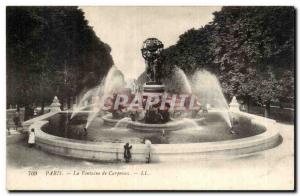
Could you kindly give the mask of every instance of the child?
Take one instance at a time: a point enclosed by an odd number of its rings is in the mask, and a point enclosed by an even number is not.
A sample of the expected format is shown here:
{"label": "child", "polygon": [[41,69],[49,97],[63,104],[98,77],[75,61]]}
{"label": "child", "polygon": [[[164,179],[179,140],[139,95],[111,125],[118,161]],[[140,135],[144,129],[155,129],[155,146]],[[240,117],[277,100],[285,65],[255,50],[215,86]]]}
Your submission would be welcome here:
{"label": "child", "polygon": [[28,143],[30,148],[34,146],[35,144],[35,134],[34,129],[31,129],[30,133],[29,134]]}
{"label": "child", "polygon": [[126,143],[124,146],[124,158],[127,164],[130,160],[131,158],[131,152],[130,151],[132,147],[133,146],[129,145],[129,143]]}

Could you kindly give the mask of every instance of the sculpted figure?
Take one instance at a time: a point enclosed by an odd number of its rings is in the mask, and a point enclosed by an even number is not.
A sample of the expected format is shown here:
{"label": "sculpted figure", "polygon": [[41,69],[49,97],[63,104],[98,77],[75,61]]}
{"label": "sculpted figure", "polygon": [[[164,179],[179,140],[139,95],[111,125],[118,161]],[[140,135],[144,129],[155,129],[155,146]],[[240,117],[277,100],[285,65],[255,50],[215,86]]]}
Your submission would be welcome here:
{"label": "sculpted figure", "polygon": [[147,38],[143,43],[142,50],[141,48],[142,55],[146,62],[146,63],[147,84],[161,84],[160,80],[161,76],[160,71],[161,73],[162,59],[161,54],[164,46],[162,42],[156,38]]}

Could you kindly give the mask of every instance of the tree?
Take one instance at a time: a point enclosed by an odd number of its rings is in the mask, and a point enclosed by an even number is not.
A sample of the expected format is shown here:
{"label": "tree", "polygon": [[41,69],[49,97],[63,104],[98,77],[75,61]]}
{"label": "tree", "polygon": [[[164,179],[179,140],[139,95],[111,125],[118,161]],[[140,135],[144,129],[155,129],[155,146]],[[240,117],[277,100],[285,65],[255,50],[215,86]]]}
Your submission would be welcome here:
{"label": "tree", "polygon": [[[177,65],[183,69],[186,73],[192,73],[201,68],[208,69],[217,75],[221,83],[225,96],[229,99],[234,95],[248,104],[252,101],[266,106],[268,110],[271,103],[284,102],[293,100],[294,96],[294,53],[295,9],[292,7],[277,7],[223,7],[221,11],[215,12],[213,21],[207,25],[198,29],[192,29],[181,35],[179,40],[176,45],[172,46],[167,49],[167,63]],[[270,111],[266,111],[267,115]]]}
{"label": "tree", "polygon": [[[284,76],[282,73],[289,70],[293,72],[294,62],[294,49],[293,45],[294,41],[294,8],[290,7],[225,7],[219,12],[215,13],[215,18],[213,22],[214,27],[214,36],[218,38],[215,43],[216,48],[215,59],[221,68],[224,81],[230,84],[233,89],[233,94],[237,95],[249,102],[249,99],[254,99],[259,103],[265,105],[267,110],[266,115],[270,114],[270,103],[278,102],[278,95],[282,94],[278,85],[278,80]],[[288,93],[292,94],[294,90],[288,89],[292,90]]]}
{"label": "tree", "polygon": [[292,71],[286,70],[288,71],[284,71],[281,78],[279,79],[278,84],[278,90],[277,95],[278,93],[278,98],[280,105],[280,107],[283,107],[283,103],[287,103],[289,107],[293,107],[294,105],[294,88],[295,90],[294,83],[294,74]]}
{"label": "tree", "polygon": [[212,52],[211,47],[212,42],[211,31],[211,25],[209,24],[199,29],[191,29],[181,35],[179,40],[175,45],[168,48],[164,51],[165,57],[165,64],[168,70],[173,69],[175,65],[180,68],[186,73],[189,74],[194,73],[195,70],[204,68],[210,71],[215,71],[217,67],[214,67]]}
{"label": "tree", "polygon": [[7,105],[14,104],[27,107],[34,103],[44,106],[46,103],[50,103],[54,95],[58,95],[61,100],[66,100],[70,106],[70,99],[80,93],[83,89],[95,86],[109,70],[113,63],[110,53],[110,47],[98,38],[84,17],[84,13],[76,7],[7,7]]}

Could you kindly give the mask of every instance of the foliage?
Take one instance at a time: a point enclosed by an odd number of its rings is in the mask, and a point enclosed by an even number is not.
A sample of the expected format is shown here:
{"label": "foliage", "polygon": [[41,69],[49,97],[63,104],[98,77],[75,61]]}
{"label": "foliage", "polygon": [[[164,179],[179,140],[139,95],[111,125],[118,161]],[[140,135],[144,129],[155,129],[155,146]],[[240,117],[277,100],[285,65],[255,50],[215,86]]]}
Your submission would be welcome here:
{"label": "foliage", "polygon": [[69,98],[76,95],[85,88],[93,87],[104,76],[113,63],[110,53],[110,47],[98,38],[84,17],[84,13],[76,7],[7,7],[7,105],[12,104],[16,104],[25,106],[34,103],[39,104],[50,103],[55,95],[58,95],[60,99]]}
{"label": "foliage", "polygon": [[211,71],[215,69],[213,66],[206,66],[213,64],[211,43],[212,45],[211,26],[207,25],[199,30],[192,29],[181,35],[179,40],[175,46],[172,46],[165,50],[164,55],[165,53],[165,63],[169,70],[175,66],[181,68],[184,72],[189,74],[193,72],[198,69],[205,68],[211,70]]}
{"label": "foliage", "polygon": [[222,85],[225,96],[229,98],[235,95],[240,99],[246,102],[250,100],[263,105],[273,103],[280,101],[290,101],[294,99],[294,63],[295,9],[292,7],[223,7],[221,11],[215,12],[213,21],[207,25],[198,29],[192,29],[184,33],[176,44],[168,48],[166,52],[166,63],[168,67],[176,65],[182,68],[187,74],[194,73],[196,70],[204,68],[209,70],[217,75]]}

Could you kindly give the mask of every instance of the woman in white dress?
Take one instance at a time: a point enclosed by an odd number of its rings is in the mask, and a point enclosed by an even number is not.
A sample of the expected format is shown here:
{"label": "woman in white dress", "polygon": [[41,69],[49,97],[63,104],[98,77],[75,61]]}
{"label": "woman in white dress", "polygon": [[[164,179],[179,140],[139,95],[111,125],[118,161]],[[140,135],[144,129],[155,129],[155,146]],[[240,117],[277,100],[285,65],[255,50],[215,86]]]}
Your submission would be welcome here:
{"label": "woman in white dress", "polygon": [[34,129],[31,129],[30,133],[29,134],[28,143],[30,148],[34,146],[35,144],[35,134]]}

